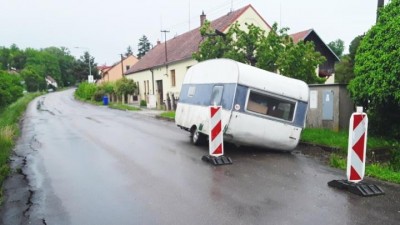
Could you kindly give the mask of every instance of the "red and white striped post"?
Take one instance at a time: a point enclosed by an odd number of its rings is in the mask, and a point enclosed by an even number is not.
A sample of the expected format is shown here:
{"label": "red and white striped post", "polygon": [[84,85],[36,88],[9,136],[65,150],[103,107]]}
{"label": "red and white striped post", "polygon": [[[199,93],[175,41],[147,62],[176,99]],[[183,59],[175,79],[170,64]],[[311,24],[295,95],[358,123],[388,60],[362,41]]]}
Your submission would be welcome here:
{"label": "red and white striped post", "polygon": [[347,178],[349,182],[357,183],[363,180],[365,172],[366,150],[367,139],[368,119],[367,115],[363,111],[362,107],[357,107],[357,112],[353,113],[350,119],[349,132],[348,147],[347,170]]}
{"label": "red and white striped post", "polygon": [[209,152],[210,156],[218,157],[224,154],[223,137],[222,124],[221,119],[221,115],[222,107],[220,106],[210,106],[210,120],[209,127],[210,131],[209,142]]}

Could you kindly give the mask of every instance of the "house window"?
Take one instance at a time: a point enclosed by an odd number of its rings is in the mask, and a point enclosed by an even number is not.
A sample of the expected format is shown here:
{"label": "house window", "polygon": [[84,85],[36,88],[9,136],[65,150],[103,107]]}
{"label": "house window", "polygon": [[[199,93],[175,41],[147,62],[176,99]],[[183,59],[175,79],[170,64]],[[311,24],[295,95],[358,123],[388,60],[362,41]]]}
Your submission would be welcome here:
{"label": "house window", "polygon": [[144,93],[146,96],[147,90],[146,81],[144,81]]}
{"label": "house window", "polygon": [[128,65],[126,65],[126,71],[129,70],[130,66]]}
{"label": "house window", "polygon": [[[150,93],[149,84],[149,80],[147,80],[147,87],[148,95]],[[154,93],[153,92],[153,94],[154,94]]]}
{"label": "house window", "polygon": [[212,92],[210,103],[212,105],[218,106],[216,105],[221,105],[222,96],[223,92],[223,86],[214,86]]}
{"label": "house window", "polygon": [[251,112],[281,119],[289,121],[292,121],[295,109],[296,103],[293,101],[287,99],[281,98],[274,96],[265,94],[250,90],[247,103],[246,110]]}
{"label": "house window", "polygon": [[170,70],[171,76],[171,86],[174,87],[176,86],[176,83],[175,70]]}

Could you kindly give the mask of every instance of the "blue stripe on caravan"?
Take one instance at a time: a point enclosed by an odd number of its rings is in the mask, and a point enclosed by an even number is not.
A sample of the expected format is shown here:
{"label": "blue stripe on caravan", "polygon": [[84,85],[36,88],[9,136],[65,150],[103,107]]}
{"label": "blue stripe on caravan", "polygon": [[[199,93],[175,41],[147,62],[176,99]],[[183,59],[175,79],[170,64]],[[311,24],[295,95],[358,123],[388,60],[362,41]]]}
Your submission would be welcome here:
{"label": "blue stripe on caravan", "polygon": [[[212,91],[214,86],[223,86],[223,93],[221,103],[222,107],[227,110],[231,110],[233,101],[236,84],[212,83],[214,84],[183,84],[180,95],[179,102],[189,104],[207,106],[211,106],[211,99]],[[195,87],[195,92],[193,96],[189,98],[188,92],[190,87]]]}

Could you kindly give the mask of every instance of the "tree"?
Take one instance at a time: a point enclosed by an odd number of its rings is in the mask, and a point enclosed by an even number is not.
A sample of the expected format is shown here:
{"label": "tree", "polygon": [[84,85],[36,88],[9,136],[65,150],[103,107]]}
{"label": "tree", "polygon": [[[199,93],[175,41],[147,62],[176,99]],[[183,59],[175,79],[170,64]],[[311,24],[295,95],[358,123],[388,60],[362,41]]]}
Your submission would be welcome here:
{"label": "tree", "polygon": [[197,52],[193,53],[192,57],[198,61],[203,61],[208,59],[221,58],[226,57],[225,55],[229,50],[232,46],[231,41],[231,35],[223,34],[219,32],[217,33],[215,29],[212,29],[210,22],[206,20],[203,25],[200,29],[200,33],[203,38],[203,40]]}
{"label": "tree", "polygon": [[74,75],[74,69],[76,65],[76,60],[70,53],[69,49],[64,47],[56,48],[58,47],[49,47],[42,50],[52,55],[57,59],[59,68],[60,68],[60,78],[58,81],[60,85],[65,86],[69,86],[75,84],[76,80],[76,78]]}
{"label": "tree", "polygon": [[283,53],[285,49],[285,45],[283,43],[290,43],[289,37],[286,33],[288,29],[284,28],[278,31],[278,24],[274,23],[266,39],[260,43],[258,50],[258,60],[256,66],[262,69],[273,72],[277,72],[278,68],[277,61],[282,53]]}
{"label": "tree", "polygon": [[278,59],[276,62],[278,68],[281,74],[290,77],[297,79],[302,80],[309,84],[318,83],[323,83],[324,79],[317,76],[315,71],[319,64],[321,64],[325,61],[324,57],[320,55],[320,53],[315,51],[313,42],[307,42],[301,41],[295,45],[290,38],[290,42],[285,44],[285,50],[280,54]]}
{"label": "tree", "polygon": [[138,47],[138,52],[137,56],[139,59],[145,55],[150,49],[151,44],[150,43],[148,39],[144,34],[139,40]]}
{"label": "tree", "polygon": [[45,90],[46,88],[46,82],[44,77],[40,76],[41,75],[36,72],[39,70],[34,67],[36,66],[28,66],[21,71],[21,77],[24,79],[25,83],[26,90],[29,92],[33,92]]}
{"label": "tree", "polygon": [[115,92],[117,96],[125,96],[129,94],[133,94],[136,90],[137,88],[136,84],[132,79],[128,79],[124,77],[116,81],[115,88]]}
{"label": "tree", "polygon": [[336,64],[335,65],[335,81],[336,83],[347,84],[354,78],[354,73],[353,71],[354,65],[351,59],[350,55],[344,55],[346,56],[342,56],[340,62]]}
{"label": "tree", "polygon": [[307,43],[301,42],[295,45],[287,33],[287,28],[277,31],[277,24],[274,24],[271,31],[266,35],[265,31],[252,24],[246,24],[246,29],[241,29],[239,23],[233,24],[226,34],[222,34],[211,27],[210,23],[206,21],[200,30],[203,40],[199,47],[199,50],[193,54],[193,58],[199,61],[216,58],[228,58],[260,68],[274,72],[278,71],[283,75],[303,80],[309,83],[320,83],[324,81],[317,77],[315,70],[319,64],[323,63],[325,59],[319,53],[315,51],[313,43]]}
{"label": "tree", "polygon": [[335,66],[335,82],[338,83],[348,84],[354,77],[354,64],[356,52],[358,48],[359,44],[362,39],[364,35],[359,35],[352,40],[350,45],[349,48],[349,54],[342,56],[340,62],[338,62]]}
{"label": "tree", "polygon": [[[78,81],[87,81],[88,77],[89,74],[93,75],[94,79],[99,79],[100,77],[99,73],[98,75],[97,65],[94,60],[94,57],[89,54],[90,53],[86,51],[83,56],[80,57],[80,59],[78,59],[74,72]],[[90,71],[89,68],[89,64],[90,66]]]}
{"label": "tree", "polygon": [[4,108],[6,106],[11,103],[15,101],[20,97],[22,96],[23,92],[22,83],[21,85],[21,80],[18,76],[9,74],[7,72],[1,71],[0,72],[0,109]]}
{"label": "tree", "polygon": [[350,44],[349,49],[349,53],[350,59],[354,66],[355,59],[355,56],[358,48],[362,39],[363,39],[365,35],[360,35],[356,37],[355,37]]}
{"label": "tree", "polygon": [[126,57],[133,55],[133,52],[131,46],[128,46],[126,51],[125,56]]}
{"label": "tree", "polygon": [[393,0],[380,10],[380,14],[377,22],[366,34],[360,43],[356,53],[355,62],[355,77],[350,83],[348,87],[352,97],[357,104],[367,107],[369,113],[373,119],[370,120],[374,132],[396,138],[400,138],[400,127],[398,121],[400,121],[400,82],[399,78],[400,64],[399,60],[400,54],[400,47],[398,39],[398,35],[400,32],[400,0]]}
{"label": "tree", "polygon": [[328,42],[328,47],[340,58],[343,54],[345,46],[344,43],[344,41],[340,39],[336,39],[338,40],[332,41],[329,43]]}

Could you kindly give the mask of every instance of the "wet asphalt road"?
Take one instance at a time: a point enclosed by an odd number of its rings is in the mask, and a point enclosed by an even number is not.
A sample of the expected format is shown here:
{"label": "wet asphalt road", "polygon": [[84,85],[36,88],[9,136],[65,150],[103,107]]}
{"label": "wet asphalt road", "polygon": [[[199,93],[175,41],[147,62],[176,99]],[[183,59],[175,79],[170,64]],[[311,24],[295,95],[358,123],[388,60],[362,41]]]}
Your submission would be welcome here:
{"label": "wet asphalt road", "polygon": [[235,161],[233,165],[214,167],[200,160],[208,152],[207,147],[196,147],[189,144],[188,132],[178,129],[173,123],[154,119],[140,112],[125,112],[74,101],[72,89],[39,97],[30,104],[23,122],[22,135],[16,147],[12,162],[16,174],[5,183],[6,202],[1,211],[2,224],[197,224],[356,224],[400,224],[400,186],[374,181],[370,182],[380,185],[387,194],[383,196],[365,198],[328,187],[327,182],[334,179],[344,179],[344,172],[326,167],[318,161],[307,157],[296,151],[292,153],[279,153],[253,149],[239,150],[228,146],[224,151]]}

